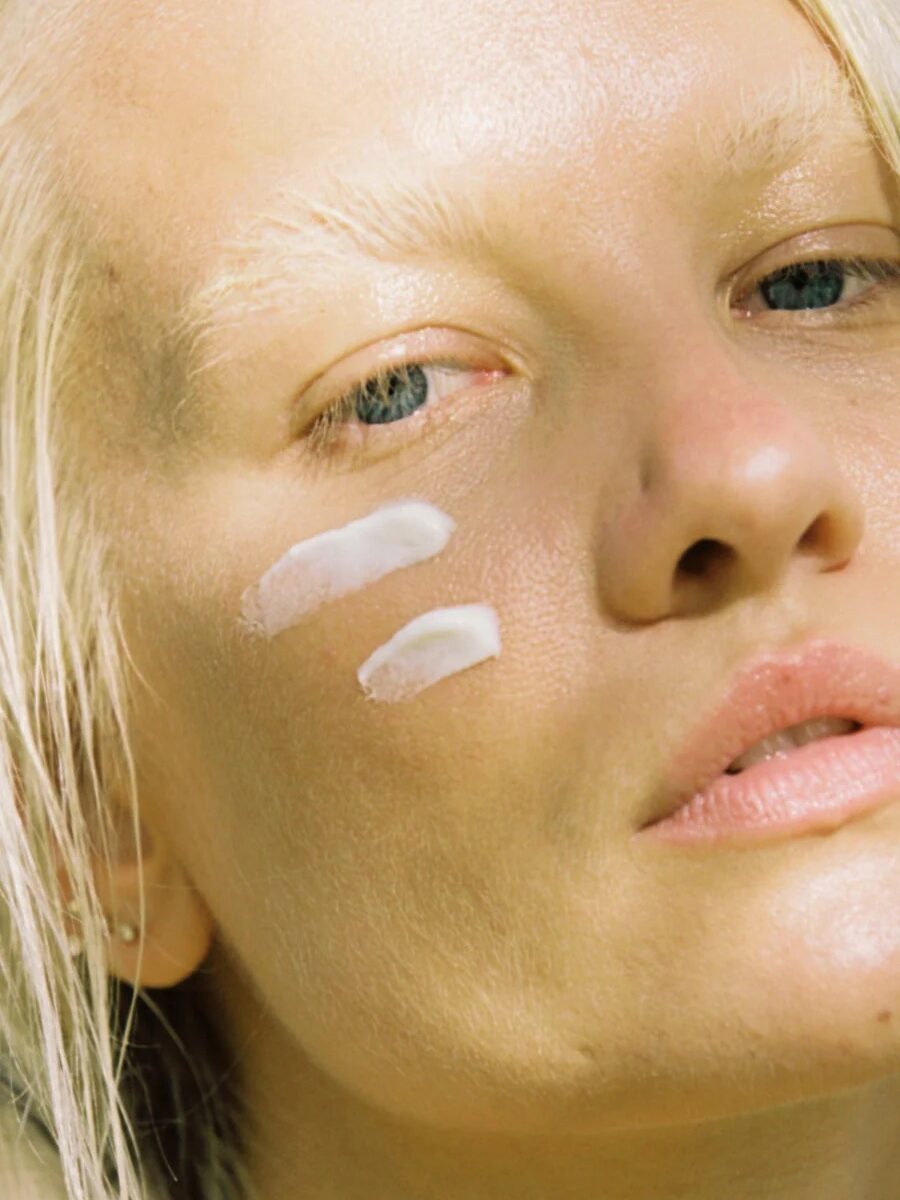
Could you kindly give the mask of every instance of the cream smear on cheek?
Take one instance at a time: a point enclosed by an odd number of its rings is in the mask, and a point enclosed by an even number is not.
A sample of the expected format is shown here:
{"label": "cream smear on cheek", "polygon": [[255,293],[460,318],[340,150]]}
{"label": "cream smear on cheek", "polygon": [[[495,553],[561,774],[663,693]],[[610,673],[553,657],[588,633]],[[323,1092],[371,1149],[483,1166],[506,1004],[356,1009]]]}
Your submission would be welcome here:
{"label": "cream smear on cheek", "polygon": [[242,597],[242,614],[248,627],[271,637],[295,624],[328,601],[357,590],[394,571],[434,557],[444,549],[456,527],[452,517],[424,501],[410,500],[391,503],[341,528],[321,533],[291,547]]}
{"label": "cream smear on cheek", "polygon": [[[450,516],[424,501],[408,500],[389,504],[339,529],[318,534],[290,548],[259,581],[242,594],[242,616],[247,628],[270,638],[302,620],[328,600],[348,594],[397,570],[434,557],[444,549],[457,525]],[[367,698],[390,702],[407,701],[439,680],[500,654],[499,616],[489,605],[473,604],[432,610],[410,621],[365,660],[356,675]]]}
{"label": "cream smear on cheek", "polygon": [[397,702],[411,699],[421,691],[447,676],[499,655],[501,648],[498,616],[488,605],[463,605],[433,610],[412,620],[372,654],[359,669],[357,677],[368,697],[376,700]]}

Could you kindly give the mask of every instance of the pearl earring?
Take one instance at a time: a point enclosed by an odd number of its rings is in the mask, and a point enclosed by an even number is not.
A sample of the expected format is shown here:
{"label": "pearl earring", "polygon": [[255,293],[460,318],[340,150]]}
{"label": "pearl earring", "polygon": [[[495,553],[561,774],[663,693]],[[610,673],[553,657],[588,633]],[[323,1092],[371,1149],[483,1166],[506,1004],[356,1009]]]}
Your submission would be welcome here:
{"label": "pearl earring", "polygon": [[[130,922],[121,922],[116,925],[114,933],[117,940],[129,945],[137,941],[140,929]],[[67,946],[70,957],[74,957],[83,952],[85,945],[83,938],[76,934],[68,934],[67,939]],[[72,919],[80,922],[82,919],[80,907],[76,901],[71,901],[65,908],[65,914]],[[109,926],[107,922],[107,933],[109,933]]]}
{"label": "pearl earring", "polygon": [[119,940],[126,944],[132,944],[138,939],[138,930],[132,923],[124,922],[117,925],[116,930],[116,935]]}

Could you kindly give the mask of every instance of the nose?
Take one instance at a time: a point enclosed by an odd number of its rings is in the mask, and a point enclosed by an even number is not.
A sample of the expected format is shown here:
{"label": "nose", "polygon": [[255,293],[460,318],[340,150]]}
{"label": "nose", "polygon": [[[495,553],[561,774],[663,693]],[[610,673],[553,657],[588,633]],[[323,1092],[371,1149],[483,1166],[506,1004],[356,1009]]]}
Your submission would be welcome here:
{"label": "nose", "polygon": [[723,355],[701,373],[695,365],[669,361],[668,377],[656,386],[656,398],[627,499],[605,536],[601,589],[609,612],[623,622],[651,622],[668,616],[696,614],[753,593],[775,590],[791,570],[832,571],[848,564],[863,536],[866,516],[859,496],[841,471],[833,450],[812,418],[817,402],[806,381],[803,406],[776,393],[787,386],[784,377],[765,383],[748,383],[737,363]]}

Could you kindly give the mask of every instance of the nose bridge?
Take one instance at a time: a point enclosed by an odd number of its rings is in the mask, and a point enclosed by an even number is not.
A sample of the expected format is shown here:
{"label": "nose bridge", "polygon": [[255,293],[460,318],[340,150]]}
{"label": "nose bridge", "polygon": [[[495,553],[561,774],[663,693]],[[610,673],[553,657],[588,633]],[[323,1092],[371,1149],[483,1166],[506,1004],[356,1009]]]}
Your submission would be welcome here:
{"label": "nose bridge", "polygon": [[797,559],[813,570],[832,570],[847,563],[863,535],[864,515],[859,497],[841,471],[835,452],[814,420],[816,400],[807,383],[803,407],[790,391],[789,368],[755,371],[708,334],[702,342],[657,345],[644,378],[649,375],[646,424],[630,497],[609,537],[605,588],[607,605],[619,619],[644,621],[705,608],[751,592],[772,589]]}

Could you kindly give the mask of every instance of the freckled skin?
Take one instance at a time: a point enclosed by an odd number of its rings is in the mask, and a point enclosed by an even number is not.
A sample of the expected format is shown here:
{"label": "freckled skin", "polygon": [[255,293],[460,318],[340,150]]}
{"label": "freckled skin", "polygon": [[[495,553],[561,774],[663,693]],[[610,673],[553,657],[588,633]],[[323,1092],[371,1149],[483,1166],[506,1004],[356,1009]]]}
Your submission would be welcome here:
{"label": "freckled skin", "polygon": [[[84,452],[125,589],[126,624],[136,662],[160,700],[140,690],[135,715],[143,818],[160,846],[160,878],[189,880],[196,890],[174,921],[163,889],[151,894],[149,969],[161,987],[200,967],[240,1050],[254,1124],[253,1170],[261,1200],[338,1197],[464,1200],[736,1200],[891,1200],[900,1173],[900,1032],[887,1007],[900,988],[900,805],[829,836],[701,856],[638,848],[629,840],[698,713],[751,654],[822,634],[898,659],[899,306],[843,329],[735,322],[717,304],[715,286],[811,230],[828,228],[833,255],[896,254],[898,224],[877,158],[804,167],[785,180],[686,199],[666,175],[690,167],[695,123],[803,63],[823,74],[837,67],[788,0],[455,0],[436,6],[403,1],[84,0],[79,17],[92,52],[73,61],[47,103],[54,144],[74,162],[97,256],[117,278],[116,293],[97,291],[95,330],[125,330],[85,382]],[[323,170],[350,162],[378,172],[447,170],[463,194],[478,192],[502,246],[495,261],[427,269],[368,263],[329,280],[317,314],[278,312],[230,335],[236,361],[207,380],[202,419],[171,432],[177,394],[151,392],[167,314],[212,265],[216,240],[288,175],[313,191]],[[418,324],[449,326],[492,346],[513,345],[529,369],[492,393],[469,394],[435,435],[346,469],[316,469],[284,431],[315,354],[332,362]],[[267,645],[239,636],[239,597],[293,542],[345,523],[402,494],[426,497],[459,523],[445,553],[326,606]],[[503,624],[504,654],[395,707],[365,704],[355,667],[420,611],[471,602],[494,605]],[[728,546],[723,553],[678,560],[703,538]]]}

